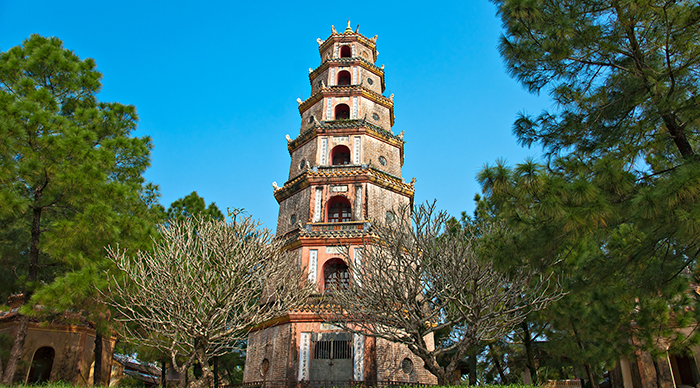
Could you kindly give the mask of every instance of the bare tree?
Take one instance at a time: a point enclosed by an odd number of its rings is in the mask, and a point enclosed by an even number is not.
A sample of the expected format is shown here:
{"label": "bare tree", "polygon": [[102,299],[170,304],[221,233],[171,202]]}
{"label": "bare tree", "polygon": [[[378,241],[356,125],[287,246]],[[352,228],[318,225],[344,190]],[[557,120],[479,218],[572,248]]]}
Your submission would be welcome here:
{"label": "bare tree", "polygon": [[200,378],[190,383],[190,387],[211,386],[212,376],[209,361],[212,357],[223,355],[236,347],[252,327],[273,318],[305,301],[312,289],[305,285],[302,272],[295,260],[282,250],[281,242],[273,239],[269,231],[261,228],[250,217],[239,219],[231,222],[192,218],[185,220],[174,220],[160,227],[160,235],[154,242],[153,250],[149,252],[138,251],[133,257],[118,249],[108,248],[108,257],[113,260],[120,272],[111,276],[107,297],[119,314],[117,320],[122,322],[121,332],[127,340],[156,348],[170,355],[172,364],[180,374],[180,385],[184,387],[187,370],[196,361],[200,363],[203,373]]}
{"label": "bare tree", "polygon": [[[549,277],[523,267],[509,276],[497,271],[492,262],[478,253],[480,240],[494,232],[495,226],[483,228],[477,234],[466,231],[448,231],[449,216],[444,212],[436,212],[434,204],[418,206],[412,213],[409,207],[398,209],[394,224],[373,224],[373,240],[365,245],[361,260],[348,262],[353,281],[348,287],[334,290],[324,296],[338,308],[319,312],[324,318],[349,330],[407,345],[411,352],[424,361],[425,368],[436,376],[440,385],[450,383],[459,361],[464,358],[469,348],[481,341],[490,341],[502,338],[524,319],[528,312],[540,309],[561,296],[558,285]],[[448,337],[434,343],[434,333],[449,330]],[[447,361],[440,365],[437,358]]]}

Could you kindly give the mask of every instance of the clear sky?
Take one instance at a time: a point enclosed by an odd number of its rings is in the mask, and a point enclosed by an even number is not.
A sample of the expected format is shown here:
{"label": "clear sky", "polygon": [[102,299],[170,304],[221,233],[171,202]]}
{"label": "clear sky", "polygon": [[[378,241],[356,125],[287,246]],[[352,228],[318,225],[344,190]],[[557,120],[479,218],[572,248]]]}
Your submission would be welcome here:
{"label": "clear sky", "polygon": [[160,185],[163,206],[196,190],[208,203],[214,201],[221,209],[242,208],[274,230],[279,206],[273,196],[272,181],[282,185],[288,176],[290,159],[284,135],[297,136],[301,125],[296,98],[307,99],[311,93],[307,70],[321,65],[316,38],[327,39],[333,25],[341,32],[349,20],[367,37],[378,35],[378,66],[386,65],[386,95],[395,94],[395,134],[405,130],[405,162],[402,175],[407,182],[416,177],[416,203],[437,199],[439,207],[458,217],[462,211],[473,212],[473,195],[481,190],[474,177],[484,164],[503,158],[513,164],[539,154],[539,149],[521,149],[510,130],[519,110],[535,114],[552,105],[547,96],[532,96],[508,75],[497,50],[501,27],[493,5],[485,0],[435,2],[415,1],[277,2],[273,1],[128,1],[106,2],[0,0],[0,52],[18,45],[32,33],[58,37],[82,58],[93,57],[104,76],[100,100],[136,105],[140,119],[137,136],[151,136],[155,146],[146,179]]}

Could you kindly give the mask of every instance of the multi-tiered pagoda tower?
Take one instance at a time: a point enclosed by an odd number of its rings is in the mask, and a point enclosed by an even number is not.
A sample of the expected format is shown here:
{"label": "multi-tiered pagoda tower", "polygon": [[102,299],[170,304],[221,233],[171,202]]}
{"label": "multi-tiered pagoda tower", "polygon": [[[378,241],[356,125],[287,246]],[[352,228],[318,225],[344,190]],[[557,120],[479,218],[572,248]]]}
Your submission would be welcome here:
{"label": "multi-tiered pagoda tower", "polygon": [[[372,220],[391,220],[394,216],[392,209],[413,203],[414,183],[406,184],[401,175],[403,160],[403,132],[396,136],[392,131],[394,120],[393,96],[385,97],[384,67],[374,65],[377,56],[376,37],[368,38],[352,30],[349,21],[347,29],[341,34],[332,27],[332,34],[325,41],[318,39],[321,64],[315,69],[310,69],[311,96],[305,101],[298,100],[301,117],[300,135],[295,139],[287,138],[291,161],[288,181],[281,188],[274,184],[274,195],[280,205],[276,236],[287,241],[287,246],[299,259],[299,264],[321,294],[351,282],[347,264],[339,246],[350,246],[349,260],[362,261],[363,243],[367,237]],[[275,385],[287,385],[302,381],[315,382],[380,381],[435,382],[435,378],[422,367],[423,363],[404,346],[362,335],[344,332],[339,328],[323,322],[313,311],[292,311],[250,332],[248,339],[244,382],[267,381]]]}

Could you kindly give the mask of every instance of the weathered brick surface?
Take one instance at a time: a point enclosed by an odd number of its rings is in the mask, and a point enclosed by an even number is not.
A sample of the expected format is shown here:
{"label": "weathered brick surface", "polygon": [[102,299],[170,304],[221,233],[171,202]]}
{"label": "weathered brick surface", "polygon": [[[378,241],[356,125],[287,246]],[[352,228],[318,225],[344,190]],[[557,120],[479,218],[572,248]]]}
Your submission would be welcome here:
{"label": "weathered brick surface", "polygon": [[[381,77],[366,69],[360,66],[357,66],[359,71],[358,76],[359,80],[358,80],[357,84],[361,84],[364,87],[378,94],[382,94],[381,85]],[[371,79],[371,85],[368,80]]]}
{"label": "weathered brick surface", "polygon": [[[317,138],[306,143],[294,151],[291,156],[291,162],[288,180],[290,180],[297,176],[310,167],[318,165],[319,143],[319,139]],[[300,168],[302,159],[305,161],[303,168]]]}
{"label": "weathered brick surface", "polygon": [[328,68],[318,74],[313,80],[311,80],[311,95],[315,94],[315,93],[322,88],[321,81],[322,81],[324,85],[329,86],[329,68]]}
{"label": "weathered brick surface", "polygon": [[[369,136],[363,136],[363,163],[369,164],[371,161],[371,166],[401,179],[401,166],[400,149],[393,145],[388,144],[382,141]],[[386,160],[386,165],[382,165],[380,162],[380,156],[383,156]]]}
{"label": "weathered brick surface", "polygon": [[313,125],[313,121],[311,120],[311,116],[315,116],[316,120],[320,121],[324,120],[324,100],[322,99],[317,102],[310,108],[304,111],[301,116],[301,122],[300,133],[302,133]]}
{"label": "weathered brick surface", "polygon": [[[390,342],[379,337],[376,341],[377,379],[384,381],[389,380],[403,382],[418,382],[426,384],[437,384],[437,379],[423,367],[424,363],[421,359],[411,353],[405,345]],[[407,374],[402,370],[402,362],[407,358],[410,360],[413,366],[411,373]]]}
{"label": "weathered brick surface", "polygon": [[[249,333],[246,354],[246,366],[244,373],[243,381],[278,380],[283,380],[287,378],[290,367],[292,347],[296,348],[296,343],[295,339],[292,335],[292,326],[288,324],[270,327],[264,330],[257,331]],[[269,367],[267,373],[263,373],[262,364],[267,358]]]}
{"label": "weathered brick surface", "polygon": [[[360,98],[360,103],[359,118],[366,118],[371,123],[381,127],[386,130],[391,131],[390,112],[388,108],[375,102],[365,98]],[[379,116],[378,120],[374,119],[373,115],[375,113]]]}
{"label": "weathered brick surface", "polygon": [[409,198],[397,193],[395,193],[370,183],[368,186],[368,196],[367,200],[368,206],[368,219],[376,221],[383,222],[386,220],[386,211],[395,211],[400,206],[409,205]]}
{"label": "weathered brick surface", "polygon": [[277,226],[277,235],[283,235],[297,226],[291,223],[291,216],[296,214],[296,219],[304,224],[308,223],[310,219],[309,206],[311,195],[311,191],[309,187],[307,187],[283,201],[280,204]]}

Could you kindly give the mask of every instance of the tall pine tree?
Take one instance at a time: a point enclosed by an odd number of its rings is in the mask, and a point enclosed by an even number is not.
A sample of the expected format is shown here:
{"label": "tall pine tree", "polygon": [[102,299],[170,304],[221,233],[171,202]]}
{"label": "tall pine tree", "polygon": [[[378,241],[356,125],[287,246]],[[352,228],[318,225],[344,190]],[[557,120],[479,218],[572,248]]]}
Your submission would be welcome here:
{"label": "tall pine tree", "polygon": [[666,336],[678,349],[698,341],[673,330],[696,320],[693,299],[687,294],[700,250],[700,164],[697,157],[700,126],[700,5],[696,1],[616,0],[494,0],[505,29],[499,48],[510,73],[533,93],[549,92],[557,107],[536,116],[521,114],[514,124],[514,132],[523,146],[540,145],[546,153],[543,164],[527,161],[512,168],[500,162],[482,169],[479,178],[486,196],[481,205],[489,215],[504,219],[515,232],[503,243],[503,260],[516,265],[514,258],[539,263],[560,271],[570,294],[549,309],[552,331],[547,335],[554,352],[566,353],[595,382],[599,368],[632,351],[632,344],[655,353],[657,338]]}
{"label": "tall pine tree", "polygon": [[2,284],[2,298],[11,293],[23,293],[26,301],[12,349],[4,370],[3,383],[10,384],[15,381],[15,373],[23,346],[32,305],[40,298],[62,308],[70,308],[93,295],[91,280],[99,278],[105,262],[103,246],[119,241],[138,247],[148,243],[154,222],[148,214],[156,188],[144,185],[143,173],[150,163],[151,139],[131,137],[138,121],[134,106],[98,101],[96,95],[101,88],[100,75],[92,58],[83,60],[65,48],[59,39],[33,35],[20,45],[0,54],[0,218],[5,226],[0,234],[0,249],[3,265],[12,265],[12,278]]}

